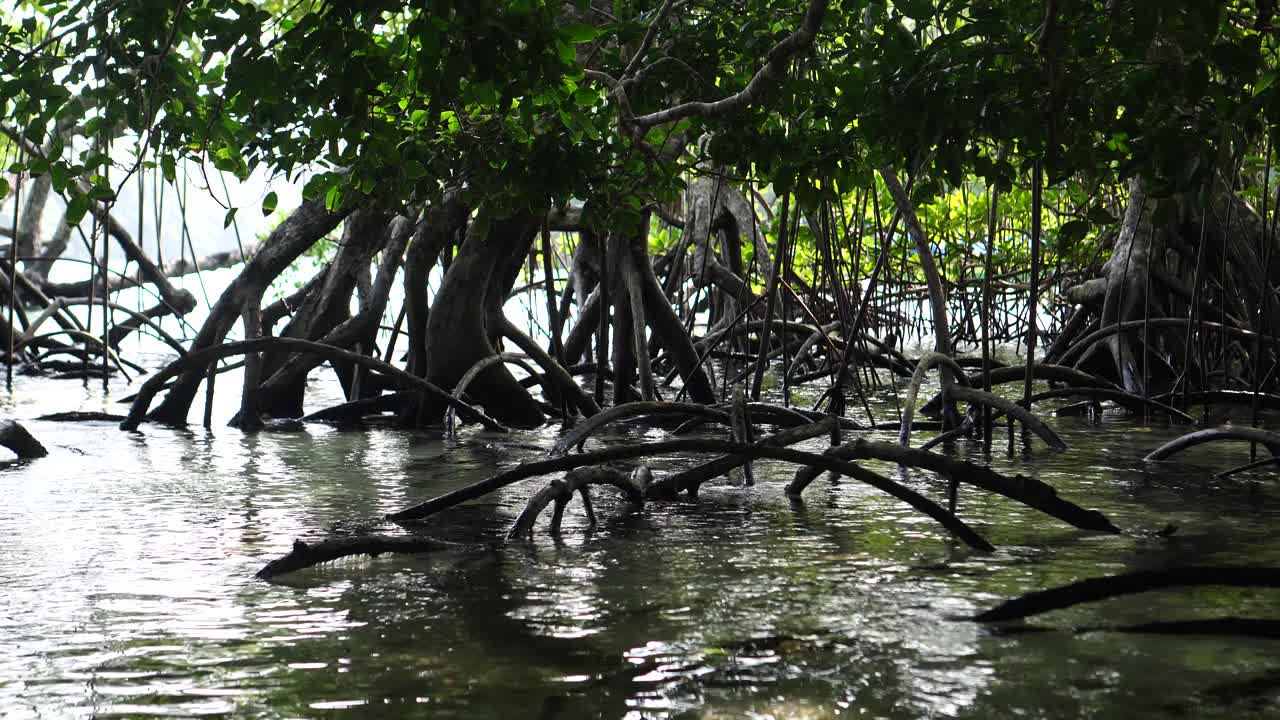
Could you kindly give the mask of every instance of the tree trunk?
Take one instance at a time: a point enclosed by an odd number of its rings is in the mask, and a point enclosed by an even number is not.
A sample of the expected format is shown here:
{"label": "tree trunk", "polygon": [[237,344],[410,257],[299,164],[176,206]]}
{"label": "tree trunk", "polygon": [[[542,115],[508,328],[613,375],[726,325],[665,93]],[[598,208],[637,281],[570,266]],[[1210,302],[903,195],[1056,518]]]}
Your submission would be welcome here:
{"label": "tree trunk", "polygon": [[[245,266],[241,273],[222,293],[190,347],[193,352],[220,345],[246,305],[253,298],[260,298],[270,283],[307,249],[339,224],[350,210],[331,212],[325,209],[323,202],[305,201],[271,233],[258,253]],[[204,373],[204,368],[192,368],[179,375],[163,401],[149,416],[153,421],[177,425],[185,424],[190,407]]]}
{"label": "tree trunk", "polygon": [[[426,334],[426,374],[428,380],[442,387],[453,388],[472,365],[498,352],[495,345],[499,328],[495,315],[503,313],[502,306],[539,227],[538,220],[527,212],[499,219],[483,218],[470,226],[466,239],[445,275],[427,321]],[[534,400],[502,363],[485,368],[469,386],[468,395],[499,421],[516,426],[535,427],[546,421]],[[431,418],[437,417],[439,408],[427,408],[423,411]]]}

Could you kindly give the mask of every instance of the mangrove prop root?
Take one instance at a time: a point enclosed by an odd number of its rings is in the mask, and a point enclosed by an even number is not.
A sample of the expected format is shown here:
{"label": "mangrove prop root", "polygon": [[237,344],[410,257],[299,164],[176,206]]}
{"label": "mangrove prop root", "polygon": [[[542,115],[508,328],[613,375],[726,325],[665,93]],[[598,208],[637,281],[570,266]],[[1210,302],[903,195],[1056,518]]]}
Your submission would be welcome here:
{"label": "mangrove prop root", "polygon": [[319,410],[303,417],[301,422],[357,423],[361,421],[365,416],[400,410],[413,399],[412,393],[397,392],[346,402]]}
{"label": "mangrove prop root", "polygon": [[[1087,335],[1066,351],[1058,361],[1061,365],[1071,365],[1098,341],[1108,338],[1119,333],[1147,328],[1186,328],[1190,323],[1189,318],[1176,318],[1162,317],[1127,321],[1109,325]],[[1196,327],[1207,331],[1216,331],[1234,337],[1239,340],[1258,340],[1271,344],[1280,343],[1280,339],[1273,336],[1260,334],[1235,327],[1197,318]]]}
{"label": "mangrove prop root", "polygon": [[14,452],[19,459],[33,459],[48,456],[48,450],[23,426],[14,420],[0,421],[0,445]]}
{"label": "mangrove prop root", "polygon": [[621,419],[646,415],[671,414],[691,415],[727,424],[730,420],[729,414],[723,411],[694,403],[655,401],[638,401],[614,406],[594,415],[577,425],[559,440],[547,454],[552,457],[564,455],[573,447],[582,443],[599,428]]}
{"label": "mangrove prop root", "polygon": [[1185,393],[1176,393],[1158,396],[1157,399],[1172,404],[1176,403],[1183,406],[1202,404],[1208,405],[1221,404],[1229,404],[1251,406],[1256,400],[1261,408],[1271,410],[1280,410],[1280,395],[1270,394],[1263,392],[1256,393],[1248,391],[1216,390]]}
{"label": "mangrove prop root", "polygon": [[[803,408],[791,408],[759,402],[748,402],[747,408],[753,421],[753,428],[766,423],[783,427],[801,427],[826,420],[832,416],[824,412],[808,410]],[[696,417],[684,423],[672,432],[676,435],[687,434],[703,426],[709,421],[705,418]],[[859,431],[868,429],[852,419],[844,416],[835,416],[841,430]],[[715,409],[727,411],[731,406],[719,404]],[[892,423],[892,429],[897,429],[899,425],[896,421]]]}
{"label": "mangrove prop root", "polygon": [[[702,484],[712,479],[724,475],[747,461],[738,455],[727,454],[680,472],[668,474],[654,483],[649,490],[650,497],[670,497],[681,491],[686,491],[695,495]],[[779,447],[785,447],[829,434],[836,423],[833,417],[829,416],[818,422],[783,430],[771,436],[759,440],[756,444]]]}
{"label": "mangrove prop root", "polygon": [[[859,439],[827,451],[830,456],[850,460],[879,460],[932,471],[955,482],[960,482],[1009,498],[1080,529],[1115,534],[1122,532],[1102,513],[1095,510],[1088,510],[1059,497],[1053,487],[1039,480],[1020,475],[1009,477],[983,466],[920,449],[914,449],[890,443]],[[785,490],[789,496],[797,497],[821,473],[814,467],[798,468],[795,477]]]}
{"label": "mangrove prop root", "polygon": [[[1065,383],[1072,387],[1117,388],[1114,384],[1104,379],[1067,366],[1038,363],[1032,366],[1033,379],[1044,381]],[[992,386],[1025,381],[1025,366],[1020,365],[1015,367],[993,367],[990,373],[990,382]],[[921,414],[934,415],[940,412],[943,400],[942,393],[938,392],[920,410]]]}
{"label": "mangrove prop root", "polygon": [[[543,377],[538,375],[522,356],[509,353],[499,353],[481,358],[468,369],[458,381],[452,393],[452,398],[459,404],[464,404],[462,400],[468,386],[482,371],[491,366],[500,363],[509,363],[516,364],[532,377],[537,377],[545,381]],[[456,437],[455,426],[455,405],[451,404],[446,410],[445,419],[446,435],[451,438]]]}
{"label": "mangrove prop root", "polygon": [[564,508],[575,493],[579,493],[588,511],[589,523],[594,524],[595,520],[588,489],[592,485],[609,485],[620,489],[627,500],[638,505],[643,505],[645,494],[651,475],[647,468],[641,467],[629,474],[617,469],[604,466],[579,467],[566,473],[563,479],[555,479],[533,496],[527,503],[508,534],[508,540],[529,536],[540,513],[550,504],[555,503],[555,508],[550,530],[552,534],[559,534]]}
{"label": "mangrove prop root", "polygon": [[900,423],[899,436],[899,443],[904,446],[909,445],[916,400],[921,386],[928,371],[936,365],[943,365],[953,373],[957,382],[968,387],[969,383],[964,371],[956,362],[946,355],[936,352],[926,354],[920,358],[908,389],[907,397],[903,407],[903,415]]}
{"label": "mangrove prop root", "polygon": [[1009,400],[978,389],[953,385],[947,388],[946,394],[954,400],[963,400],[970,403],[980,403],[1002,411],[1022,422],[1025,427],[1033,431],[1048,445],[1055,450],[1064,451],[1068,449],[1067,445],[1051,428],[1025,408]]}
{"label": "mangrove prop root", "polygon": [[215,345],[183,356],[149,378],[140,389],[126,418],[119,427],[124,430],[136,430],[143,420],[152,400],[169,378],[191,370],[203,371],[214,360],[261,351],[283,351],[319,354],[331,360],[350,362],[386,375],[404,387],[411,388],[434,396],[455,407],[463,418],[478,422],[491,431],[508,432],[503,425],[471,406],[454,399],[451,395],[432,383],[375,358],[323,344],[294,338],[262,337],[251,340]]}
{"label": "mangrove prop root", "polygon": [[257,572],[255,576],[260,579],[270,579],[280,575],[350,556],[365,555],[376,557],[384,553],[427,553],[460,547],[454,544],[424,537],[375,535],[356,536],[330,539],[312,543],[295,540],[291,551],[286,555],[270,562]]}
{"label": "mangrove prop root", "polygon": [[1202,430],[1185,435],[1163,445],[1144,457],[1144,462],[1152,462],[1164,460],[1186,449],[1202,444],[1229,440],[1250,441],[1256,442],[1266,447],[1274,455],[1280,455],[1280,434],[1250,427],[1223,426],[1223,427]]}
{"label": "mangrove prop root", "polygon": [[993,622],[1019,619],[1077,605],[1115,597],[1175,587],[1216,586],[1280,588],[1280,568],[1193,566],[1152,571],[1145,571],[1087,579],[1066,585],[1030,593],[1006,602],[970,618],[980,622]]}
{"label": "mangrove prop root", "polygon": [[1145,409],[1157,410],[1192,424],[1196,423],[1195,419],[1183,412],[1164,403],[1119,389],[1096,387],[1069,387],[1050,390],[1038,393],[1031,397],[1032,404],[1046,400],[1067,397],[1086,397],[1094,401],[1110,401],[1135,412]]}
{"label": "mangrove prop root", "polygon": [[994,550],[994,546],[956,516],[934,502],[911,489],[854,463],[827,456],[782,448],[746,445],[715,439],[681,439],[613,448],[568,456],[564,455],[540,461],[526,462],[490,478],[387,516],[388,521],[401,522],[420,519],[527,478],[599,463],[669,454],[704,452],[736,454],[756,459],[771,459],[801,465],[811,465],[854,478],[900,500],[933,519],[970,547],[987,552]]}

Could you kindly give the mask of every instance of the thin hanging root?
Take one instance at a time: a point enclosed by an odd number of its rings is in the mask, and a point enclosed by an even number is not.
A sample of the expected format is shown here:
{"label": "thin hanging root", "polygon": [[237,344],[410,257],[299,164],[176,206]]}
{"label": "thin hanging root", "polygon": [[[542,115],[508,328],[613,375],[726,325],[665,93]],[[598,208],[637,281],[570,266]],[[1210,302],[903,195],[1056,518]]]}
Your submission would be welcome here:
{"label": "thin hanging root", "polygon": [[[849,460],[869,459],[897,463],[901,465],[929,470],[955,482],[960,482],[1009,498],[1080,529],[1115,534],[1122,532],[1100,511],[1085,509],[1058,496],[1055,488],[1036,479],[1020,475],[1009,477],[983,466],[920,449],[915,449],[890,443],[859,439],[827,451],[824,455]],[[797,469],[794,479],[786,488],[787,495],[797,497],[822,472],[811,466]]]}
{"label": "thin hanging root", "polygon": [[987,552],[993,551],[995,547],[960,519],[930,499],[909,488],[861,466],[829,456],[761,445],[748,445],[713,439],[681,439],[626,446],[524,463],[483,481],[459,489],[387,516],[388,520],[400,523],[421,519],[527,478],[598,463],[659,455],[698,452],[725,453],[747,456],[753,459],[771,459],[801,465],[809,465],[851,477],[875,488],[905,503],[933,519],[970,547]]}
{"label": "thin hanging root", "polygon": [[903,406],[903,414],[900,425],[899,436],[899,443],[905,447],[909,445],[916,400],[921,386],[928,371],[936,365],[944,365],[954,374],[957,382],[968,387],[969,382],[963,369],[951,358],[940,353],[933,352],[926,354],[920,358],[908,389],[908,394]]}
{"label": "thin hanging root", "polygon": [[730,422],[729,413],[694,403],[655,401],[639,401],[615,406],[594,415],[576,426],[556,443],[548,453],[550,457],[562,456],[575,446],[582,444],[598,429],[615,421],[635,416],[666,414],[684,414],[708,419],[725,424]]}
{"label": "thin hanging root", "polygon": [[1066,585],[1030,593],[1006,602],[970,618],[979,622],[994,622],[1021,619],[1055,610],[1114,597],[1176,587],[1219,586],[1280,588],[1280,568],[1250,567],[1210,567],[1189,567],[1137,572],[1089,579]]}
{"label": "thin hanging root", "polygon": [[641,466],[630,474],[606,466],[579,467],[566,473],[563,479],[554,479],[529,500],[508,534],[508,540],[530,536],[540,513],[550,504],[554,503],[555,507],[549,531],[553,535],[559,535],[564,509],[575,493],[579,492],[588,511],[589,522],[594,526],[595,520],[588,488],[592,485],[610,485],[621,490],[629,502],[642,506],[648,485],[652,478],[649,468]]}
{"label": "thin hanging root", "polygon": [[271,579],[280,575],[346,557],[366,554],[372,557],[385,553],[427,553],[462,547],[458,545],[424,537],[376,535],[358,536],[330,539],[314,543],[295,540],[292,550],[286,555],[270,562],[255,574],[258,579]]}
{"label": "thin hanging root", "polygon": [[[731,411],[731,421],[730,425],[732,440],[739,443],[749,444],[753,442],[751,430],[751,421],[749,413],[746,392],[740,384],[734,391],[734,400]],[[752,462],[748,459],[742,465],[744,485],[753,486],[755,482]]]}
{"label": "thin hanging root", "polygon": [[1145,462],[1162,461],[1186,449],[1205,443],[1232,440],[1256,442],[1266,447],[1273,456],[1280,455],[1280,433],[1271,432],[1255,428],[1228,426],[1203,430],[1185,435],[1163,445],[1144,457]]}
{"label": "thin hanging root", "polygon": [[981,390],[953,385],[945,391],[952,400],[963,400],[970,403],[980,403],[1002,411],[1023,423],[1025,427],[1033,431],[1053,449],[1064,451],[1069,449],[1067,445],[1051,428],[1025,408],[1011,401]]}
{"label": "thin hanging root", "polygon": [[974,424],[971,417],[966,417],[960,426],[939,435],[928,441],[921,446],[919,450],[928,451],[937,446],[954,440],[961,437],[970,435],[974,429]]}

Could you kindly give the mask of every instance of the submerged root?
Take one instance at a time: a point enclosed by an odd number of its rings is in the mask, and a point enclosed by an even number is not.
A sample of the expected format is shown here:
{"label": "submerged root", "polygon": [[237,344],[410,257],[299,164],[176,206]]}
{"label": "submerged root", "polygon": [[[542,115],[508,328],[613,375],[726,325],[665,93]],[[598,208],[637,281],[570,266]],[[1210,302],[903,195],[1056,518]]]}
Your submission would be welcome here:
{"label": "submerged root", "polygon": [[314,543],[295,540],[292,550],[286,555],[270,562],[254,575],[260,579],[271,579],[280,575],[350,556],[365,555],[376,557],[385,553],[428,553],[459,547],[454,544],[429,538],[408,536],[363,535],[350,537],[329,539]]}
{"label": "submerged root", "polygon": [[[954,482],[960,482],[1009,498],[1080,529],[1116,534],[1122,532],[1104,514],[1095,510],[1087,510],[1058,496],[1055,488],[1041,481],[1021,475],[1007,477],[989,468],[920,449],[915,449],[889,443],[859,439],[828,451],[826,455],[847,460],[870,459],[897,463],[904,466],[926,469],[943,476]],[[798,469],[794,478],[785,491],[788,495],[797,496],[822,472],[813,466]]]}
{"label": "submerged root", "polygon": [[1280,568],[1248,567],[1209,567],[1177,568],[1153,571],[1145,571],[1088,579],[1066,585],[1030,593],[1006,602],[970,618],[979,622],[995,622],[1021,619],[1059,609],[1120,596],[1176,587],[1219,586],[1280,588]]}
{"label": "submerged root", "polygon": [[0,445],[12,451],[21,459],[33,459],[47,456],[49,451],[23,426],[14,420],[0,421]]}

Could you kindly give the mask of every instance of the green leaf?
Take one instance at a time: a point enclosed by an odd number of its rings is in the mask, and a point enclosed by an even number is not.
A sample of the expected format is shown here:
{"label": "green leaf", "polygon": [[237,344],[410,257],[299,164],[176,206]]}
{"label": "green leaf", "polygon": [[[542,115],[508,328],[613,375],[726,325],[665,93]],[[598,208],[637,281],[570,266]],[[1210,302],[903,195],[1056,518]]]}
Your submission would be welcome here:
{"label": "green leaf", "polygon": [[440,114],[440,118],[446,125],[448,134],[452,134],[457,133],[460,129],[460,123],[455,112],[453,111],[445,111]]}
{"label": "green leaf", "polygon": [[9,189],[9,183],[7,179],[0,177],[0,199],[1,199],[7,196]]}
{"label": "green leaf", "polygon": [[116,196],[113,190],[107,185],[103,183],[95,183],[88,194],[91,199],[107,202],[111,202],[115,200]]}
{"label": "green leaf", "polygon": [[1094,207],[1089,209],[1086,216],[1091,223],[1102,226],[1113,225],[1120,221],[1117,218],[1101,207]]}
{"label": "green leaf", "polygon": [[933,3],[929,0],[894,0],[893,5],[906,16],[916,21],[931,19],[934,15]]}
{"label": "green leaf", "polygon": [[78,225],[88,211],[89,203],[89,198],[85,195],[77,193],[71,199],[67,207],[65,218],[67,224],[73,226]]}
{"label": "green leaf", "polygon": [[226,214],[224,218],[224,222],[223,227],[224,229],[230,226],[234,222],[236,214],[238,209],[233,207]]}
{"label": "green leaf", "polygon": [[50,166],[50,171],[52,187],[56,192],[61,193],[66,189],[69,178],[67,167],[62,163],[55,163]]}
{"label": "green leaf", "polygon": [[1277,78],[1277,73],[1274,71],[1269,71],[1264,74],[1258,82],[1254,85],[1253,94],[1256,96],[1262,93],[1270,87],[1274,83]]}
{"label": "green leaf", "polygon": [[581,23],[576,23],[565,28],[564,33],[571,43],[578,44],[589,42],[595,39],[599,35],[599,31],[593,26]]}
{"label": "green leaf", "polygon": [[276,209],[278,201],[278,197],[276,192],[272,191],[267,194],[263,200],[262,205],[262,211],[264,216],[270,216]]}
{"label": "green leaf", "polygon": [[1058,248],[1066,248],[1068,245],[1080,242],[1084,239],[1090,229],[1090,225],[1087,221],[1076,219],[1063,224],[1058,228],[1057,237]]}
{"label": "green leaf", "polygon": [[427,174],[427,169],[420,161],[414,160],[410,160],[401,165],[405,175],[408,179],[415,180],[424,176]]}
{"label": "green leaf", "polygon": [[161,157],[161,167],[164,178],[169,182],[174,182],[176,177],[176,163],[172,156],[166,155]]}
{"label": "green leaf", "polygon": [[341,188],[336,184],[329,188],[325,197],[325,206],[328,211],[336,211],[341,203],[342,197]]}

